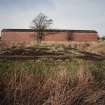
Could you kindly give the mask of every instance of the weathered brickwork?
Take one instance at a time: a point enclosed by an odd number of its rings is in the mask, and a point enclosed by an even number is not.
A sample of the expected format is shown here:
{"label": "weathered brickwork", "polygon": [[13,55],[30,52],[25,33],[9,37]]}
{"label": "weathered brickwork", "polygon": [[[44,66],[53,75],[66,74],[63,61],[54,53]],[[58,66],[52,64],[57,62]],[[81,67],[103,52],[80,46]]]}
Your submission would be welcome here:
{"label": "weathered brickwork", "polygon": [[[96,31],[84,30],[48,30],[44,32],[43,41],[49,41],[62,42],[67,41],[65,42],[76,41],[80,41],[78,42],[85,41],[83,42],[88,41],[97,41],[98,38],[97,33]],[[3,29],[1,33],[1,38],[2,44],[4,47],[8,47],[19,44],[28,45],[32,43],[32,42],[37,40],[37,32],[30,29]]]}
{"label": "weathered brickwork", "polygon": [[80,41],[95,41],[99,38],[98,37],[96,33],[80,33],[74,32],[72,35],[72,39],[71,40],[82,42]]}
{"label": "weathered brickwork", "polygon": [[44,40],[45,41],[69,41],[69,34],[66,32],[47,32],[49,33],[45,33]]}
{"label": "weathered brickwork", "polygon": [[29,44],[35,40],[36,40],[36,37],[37,33],[33,32],[2,32],[2,37],[1,38],[2,44],[5,48],[6,47],[17,45],[28,45]]}

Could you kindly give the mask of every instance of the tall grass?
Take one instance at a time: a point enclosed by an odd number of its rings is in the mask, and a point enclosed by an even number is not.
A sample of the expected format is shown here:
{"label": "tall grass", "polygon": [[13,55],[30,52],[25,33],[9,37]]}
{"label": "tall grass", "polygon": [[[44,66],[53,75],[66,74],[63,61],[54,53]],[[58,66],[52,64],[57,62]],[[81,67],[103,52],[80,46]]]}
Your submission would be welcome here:
{"label": "tall grass", "polygon": [[[79,60],[75,59],[72,61],[54,61],[50,60],[46,59],[48,60],[39,60],[35,62],[25,62],[21,61],[11,62],[0,62],[0,105],[105,105],[105,86],[103,82],[99,82],[100,80],[99,76],[100,77],[104,75],[105,74],[104,67],[104,61],[92,63],[83,60]],[[105,81],[102,77],[101,81]]]}

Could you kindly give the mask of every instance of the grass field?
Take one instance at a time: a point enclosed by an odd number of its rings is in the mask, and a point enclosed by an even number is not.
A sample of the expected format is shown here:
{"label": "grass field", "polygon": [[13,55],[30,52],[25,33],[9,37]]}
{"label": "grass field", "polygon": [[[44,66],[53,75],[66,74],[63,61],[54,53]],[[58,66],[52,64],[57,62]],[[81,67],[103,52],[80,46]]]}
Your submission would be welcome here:
{"label": "grass field", "polygon": [[[15,59],[11,60],[10,59],[5,60],[1,59],[0,62],[0,105],[105,105],[105,62],[104,58],[105,52],[105,42],[99,42],[95,43],[90,43],[92,44],[87,43],[67,45],[62,44],[54,45],[55,44],[51,45],[44,44],[40,46],[35,46],[31,48],[25,49],[27,48],[14,48],[1,51],[1,56],[6,55],[10,56],[13,55],[23,56],[32,54],[34,57],[35,55],[39,56],[39,55],[43,56],[43,58],[25,60],[20,59],[20,60]],[[59,54],[61,55],[57,59],[53,59],[53,56],[59,56]],[[65,56],[69,58],[64,59],[60,59],[61,56]],[[44,57],[45,56],[49,55],[48,56],[50,55],[50,58]],[[44,50],[47,48],[49,50]]]}

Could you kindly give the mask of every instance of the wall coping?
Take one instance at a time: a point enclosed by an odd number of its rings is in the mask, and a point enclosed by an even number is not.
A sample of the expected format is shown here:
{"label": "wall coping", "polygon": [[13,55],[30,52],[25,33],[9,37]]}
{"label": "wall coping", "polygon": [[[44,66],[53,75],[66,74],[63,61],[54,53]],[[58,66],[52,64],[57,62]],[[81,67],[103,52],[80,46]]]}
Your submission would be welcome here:
{"label": "wall coping", "polygon": [[[47,32],[72,32],[85,33],[83,32],[90,33],[97,33],[97,31],[93,30],[75,30],[61,29],[48,29],[44,31]],[[39,30],[29,29],[2,29],[1,33],[2,32],[37,32]]]}

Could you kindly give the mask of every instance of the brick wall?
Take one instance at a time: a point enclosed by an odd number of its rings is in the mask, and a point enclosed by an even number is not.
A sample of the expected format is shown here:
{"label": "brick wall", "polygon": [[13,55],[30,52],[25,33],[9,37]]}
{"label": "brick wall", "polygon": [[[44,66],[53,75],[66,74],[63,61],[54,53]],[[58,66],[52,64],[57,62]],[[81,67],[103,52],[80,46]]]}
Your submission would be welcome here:
{"label": "brick wall", "polygon": [[22,44],[20,45],[24,44],[22,45],[27,45],[31,43],[32,41],[36,40],[36,37],[37,33],[33,32],[2,32],[2,36],[1,40],[4,45],[4,46],[8,46],[9,47],[10,46]]}
{"label": "brick wall", "polygon": [[56,41],[54,42],[59,41],[68,41],[69,39],[69,37],[68,32],[47,32],[46,34],[45,32],[44,41]]}
{"label": "brick wall", "polygon": [[[62,32],[60,31],[56,32],[52,31],[54,32],[45,32],[43,39],[43,41],[63,42],[66,41],[64,42],[71,41],[80,41],[78,42],[85,41],[83,42],[88,41],[96,41],[97,39],[97,33],[91,32],[87,33],[89,32]],[[2,32],[2,36],[1,39],[3,46],[8,47],[15,45],[24,44],[22,45],[27,45],[31,44],[31,42],[35,41],[37,38],[37,32],[17,32],[13,31],[13,32],[8,31],[6,32]]]}
{"label": "brick wall", "polygon": [[98,37],[97,34],[98,33],[79,33],[76,32],[72,33],[72,35],[71,40],[76,41],[80,41],[78,42],[85,41],[96,41]]}

